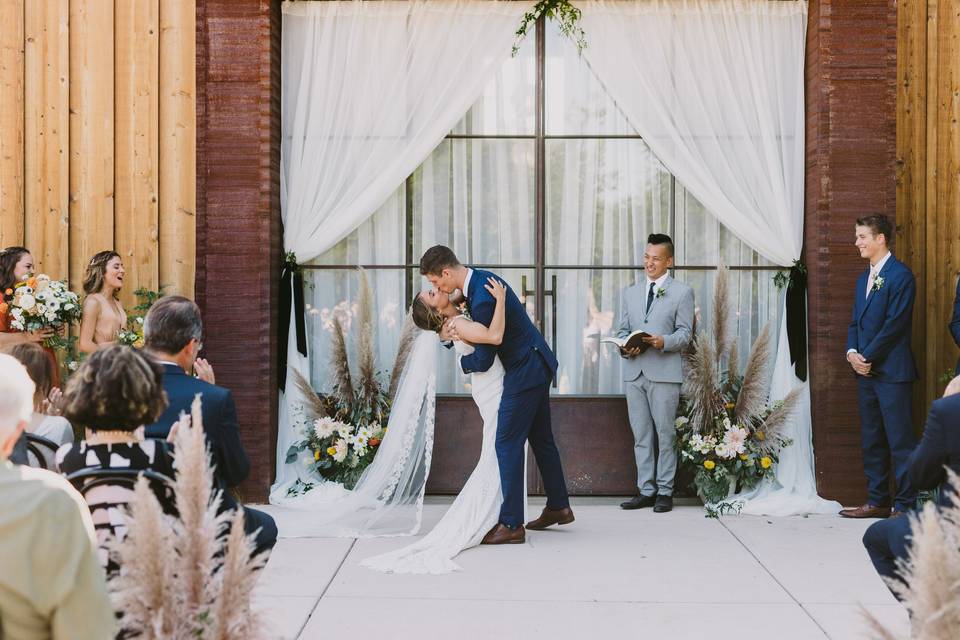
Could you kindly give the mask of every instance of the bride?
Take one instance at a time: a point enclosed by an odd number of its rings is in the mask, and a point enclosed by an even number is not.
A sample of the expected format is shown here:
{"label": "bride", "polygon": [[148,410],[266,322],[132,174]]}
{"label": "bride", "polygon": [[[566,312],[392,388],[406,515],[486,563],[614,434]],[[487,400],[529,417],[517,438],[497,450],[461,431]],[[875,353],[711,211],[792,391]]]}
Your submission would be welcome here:
{"label": "bride", "polygon": [[[383,572],[440,574],[460,569],[452,559],[462,551],[479,544],[485,534],[496,524],[502,500],[499,472],[495,448],[498,410],[503,389],[504,369],[498,358],[487,372],[471,374],[471,393],[483,420],[482,448],[478,463],[462,490],[438,524],[423,538],[403,548],[364,560],[361,565]],[[447,294],[434,290],[424,291],[415,299],[411,311],[414,322],[423,330],[435,332],[443,337],[456,336],[454,344],[458,357],[472,353],[474,344],[484,343],[498,345],[502,341],[505,325],[505,287],[493,277],[484,286],[497,301],[490,328],[459,313]]]}

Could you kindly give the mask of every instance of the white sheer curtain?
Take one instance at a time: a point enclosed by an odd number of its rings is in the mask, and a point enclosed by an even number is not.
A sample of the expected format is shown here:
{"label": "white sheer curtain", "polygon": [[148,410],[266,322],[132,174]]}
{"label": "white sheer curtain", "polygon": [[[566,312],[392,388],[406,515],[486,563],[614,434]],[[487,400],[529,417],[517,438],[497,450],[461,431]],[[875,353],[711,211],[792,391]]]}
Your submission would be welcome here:
{"label": "white sheer curtain", "polygon": [[[281,199],[285,251],[294,251],[301,263],[322,255],[369,218],[425,159],[469,108],[509,54],[516,25],[531,3],[488,0],[461,0],[442,2],[417,0],[400,2],[284,2],[282,6]],[[271,496],[279,496],[299,475],[299,466],[285,463],[288,446],[296,439],[287,401],[281,395],[277,454],[278,472]],[[290,341],[288,364],[308,376],[309,361],[296,352],[294,339]]]}
{"label": "white sheer curtain", "polygon": [[[627,2],[596,0],[575,3],[583,10],[582,25],[589,39],[584,55],[606,90],[667,169],[734,234],[775,264],[790,265],[802,248],[804,164],[804,56],[807,2],[770,2],[766,0],[642,0]],[[776,483],[744,496],[744,511],[772,514],[835,512],[840,505],[816,497],[809,405],[792,424],[795,446],[784,449]],[[781,330],[772,393],[777,398],[801,383],[791,373],[785,331]]]}

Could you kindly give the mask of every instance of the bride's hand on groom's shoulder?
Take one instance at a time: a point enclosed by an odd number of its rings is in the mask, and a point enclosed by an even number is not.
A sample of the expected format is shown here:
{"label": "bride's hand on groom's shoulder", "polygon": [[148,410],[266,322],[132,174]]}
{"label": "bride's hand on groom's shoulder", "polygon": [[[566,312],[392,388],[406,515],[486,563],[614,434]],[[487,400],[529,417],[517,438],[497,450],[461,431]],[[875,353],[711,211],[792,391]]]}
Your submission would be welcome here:
{"label": "bride's hand on groom's shoulder", "polygon": [[450,318],[444,321],[439,333],[441,340],[446,341],[456,340],[459,339],[455,331],[454,324]]}
{"label": "bride's hand on groom's shoulder", "polygon": [[506,290],[504,286],[500,281],[493,277],[488,277],[488,283],[484,285],[485,288],[498,302],[504,300],[506,295]]}

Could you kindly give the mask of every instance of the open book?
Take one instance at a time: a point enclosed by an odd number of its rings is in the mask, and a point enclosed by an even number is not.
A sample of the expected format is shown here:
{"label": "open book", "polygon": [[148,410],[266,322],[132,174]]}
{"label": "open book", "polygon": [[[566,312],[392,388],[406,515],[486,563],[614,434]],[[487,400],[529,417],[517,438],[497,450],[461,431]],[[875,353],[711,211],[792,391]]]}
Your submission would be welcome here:
{"label": "open book", "polygon": [[643,352],[650,346],[641,340],[652,335],[640,330],[633,332],[624,338],[610,337],[601,338],[601,343],[611,343],[616,345],[622,349],[631,349],[638,348]]}

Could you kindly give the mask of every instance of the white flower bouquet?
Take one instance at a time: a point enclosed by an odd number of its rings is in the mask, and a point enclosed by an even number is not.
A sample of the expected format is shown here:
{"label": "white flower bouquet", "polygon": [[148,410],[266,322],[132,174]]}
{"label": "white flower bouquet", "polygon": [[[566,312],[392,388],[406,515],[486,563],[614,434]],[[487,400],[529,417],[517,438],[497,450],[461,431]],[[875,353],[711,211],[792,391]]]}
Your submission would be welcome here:
{"label": "white flower bouquet", "polygon": [[[10,317],[10,327],[20,331],[34,331],[46,329],[58,330],[65,325],[78,321],[81,314],[78,295],[68,289],[67,282],[54,280],[44,274],[37,274],[17,283],[5,292],[10,301],[0,306],[0,312],[8,313]],[[44,342],[45,347],[63,347],[65,339],[57,334]]]}

